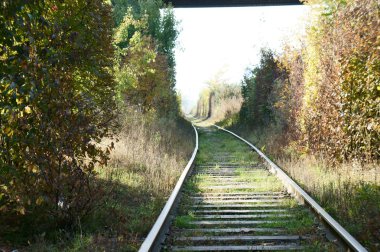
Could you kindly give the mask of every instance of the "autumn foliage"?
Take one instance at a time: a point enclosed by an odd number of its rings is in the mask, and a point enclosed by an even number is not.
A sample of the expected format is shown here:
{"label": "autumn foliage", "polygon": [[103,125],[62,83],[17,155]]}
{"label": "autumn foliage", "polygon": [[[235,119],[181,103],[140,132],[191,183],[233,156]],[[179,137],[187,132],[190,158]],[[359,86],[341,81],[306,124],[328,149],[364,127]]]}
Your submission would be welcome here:
{"label": "autumn foliage", "polygon": [[269,50],[262,51],[260,64],[254,67],[244,79],[242,89],[244,101],[240,115],[240,120],[248,123],[251,128],[260,127],[270,124],[275,128],[282,137],[281,141],[283,145],[291,146],[300,153],[323,153],[335,161],[357,159],[362,161],[379,160],[380,130],[380,109],[379,105],[380,89],[379,83],[380,65],[380,38],[378,32],[380,28],[380,14],[379,3],[373,0],[359,1],[335,1],[321,0],[319,1],[309,1],[312,7],[312,14],[311,22],[307,30],[307,34],[300,46],[296,48],[286,46],[283,54],[276,56]]}
{"label": "autumn foliage", "polygon": [[311,149],[325,151],[339,159],[353,158],[364,159],[378,159],[380,154],[378,146],[380,141],[380,124],[378,119],[380,115],[379,101],[380,93],[379,81],[380,43],[379,33],[380,25],[380,11],[378,1],[366,0],[364,1],[317,1],[322,5],[316,5],[314,12],[321,13],[314,22],[307,36],[308,46],[305,51],[307,68],[304,75],[305,81],[305,106],[303,110],[304,124],[304,130],[307,135],[306,141]]}
{"label": "autumn foliage", "polygon": [[99,144],[103,138],[112,138],[116,124],[125,116],[116,115],[128,111],[125,107],[136,107],[139,111],[154,113],[175,118],[179,116],[179,106],[174,87],[174,49],[177,33],[173,13],[168,9],[160,13],[161,1],[114,1],[110,3],[101,0],[89,1],[68,0],[64,1],[5,1],[1,3],[0,74],[0,149],[0,211],[17,213],[23,215],[34,212],[36,208],[65,223],[72,223],[75,219],[88,213],[94,205],[96,195],[101,191],[94,182],[96,178],[95,166],[105,166],[113,144],[106,146]]}
{"label": "autumn foliage", "polygon": [[117,30],[114,43],[117,45],[117,64],[115,68],[116,78],[118,85],[118,89],[121,101],[130,106],[135,106],[145,112],[154,111],[161,113],[162,115],[166,115],[172,110],[177,111],[178,105],[174,88],[174,83],[171,77],[171,68],[169,67],[168,56],[163,52],[159,50],[160,41],[145,32],[149,26],[147,14],[139,19],[133,18],[133,14],[129,10]]}
{"label": "autumn foliage", "polygon": [[[162,116],[174,118],[178,117],[179,113],[179,105],[176,93],[174,89],[175,83],[174,75],[175,71],[174,53],[175,41],[178,35],[176,28],[177,23],[171,8],[166,8],[160,13],[159,9],[162,5],[161,1],[148,0],[139,2],[131,1],[131,6],[125,10],[124,17],[121,19],[117,17],[118,23],[114,38],[114,43],[116,50],[115,58],[116,62],[114,69],[117,83],[118,97],[123,106],[132,106],[145,113],[156,113]],[[116,1],[114,9],[122,8],[126,4]],[[115,15],[119,12],[115,10]]]}
{"label": "autumn foliage", "polygon": [[113,59],[111,7],[100,0],[90,1],[2,1],[0,19],[2,34],[0,38],[1,51],[0,56],[0,134],[0,211],[16,211],[21,214],[25,214],[37,207],[60,220],[71,222],[78,216],[85,214],[92,204],[94,190],[92,181],[95,175],[94,168],[96,164],[104,165],[111,146],[101,149],[97,144],[104,137],[109,135],[114,115],[115,101],[114,97],[115,83],[112,77],[112,67]]}
{"label": "autumn foliage", "polygon": [[[0,251],[5,245],[38,246],[44,242],[62,243],[69,247],[77,231],[89,233],[106,232],[115,234],[101,223],[107,219],[118,222],[120,217],[101,215],[109,210],[115,210],[109,199],[117,200],[114,189],[125,190],[127,196],[133,194],[125,184],[115,181],[105,173],[114,169],[108,160],[118,152],[124,161],[123,170],[145,167],[146,159],[137,164],[135,150],[121,149],[121,142],[139,145],[142,150],[150,151],[150,160],[172,165],[162,172],[155,164],[150,164],[151,173],[165,178],[149,178],[152,180],[175,181],[177,172],[171,177],[164,175],[181,169],[182,158],[186,158],[186,148],[180,151],[169,150],[178,139],[185,143],[188,136],[193,137],[193,128],[180,116],[179,99],[175,91],[175,71],[174,48],[178,33],[172,8],[166,8],[160,0],[111,0],[71,0],[21,1],[5,0],[0,3]],[[151,185],[143,185],[141,194],[148,195],[145,200],[158,209],[162,206],[147,189]],[[164,198],[172,186],[171,181],[159,192],[154,192]],[[123,199],[123,208],[129,204],[129,196]],[[123,235],[131,223],[123,223]],[[115,150],[114,142],[119,142],[119,150]],[[52,250],[35,248],[36,251]]]}

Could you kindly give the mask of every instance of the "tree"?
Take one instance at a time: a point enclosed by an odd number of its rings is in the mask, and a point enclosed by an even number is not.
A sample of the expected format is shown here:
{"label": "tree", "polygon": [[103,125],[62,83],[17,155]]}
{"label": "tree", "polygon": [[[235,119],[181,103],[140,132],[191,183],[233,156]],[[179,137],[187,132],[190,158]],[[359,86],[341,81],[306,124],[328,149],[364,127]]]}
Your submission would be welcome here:
{"label": "tree", "polygon": [[275,86],[275,82],[280,75],[281,71],[274,57],[274,53],[270,50],[265,49],[261,50],[260,64],[252,69],[248,70],[248,72],[244,77],[242,84],[242,89],[243,103],[240,118],[248,123],[250,123],[251,127],[256,127],[266,125],[273,120],[274,112],[273,114],[274,106],[270,99],[271,94]]}
{"label": "tree", "polygon": [[95,174],[94,168],[95,164],[106,164],[110,146],[103,150],[97,145],[103,137],[110,135],[114,116],[115,102],[114,95],[115,85],[112,75],[112,66],[113,60],[111,7],[102,0],[84,1],[69,0],[63,1],[16,1],[4,0],[1,5],[0,21],[1,25],[0,44],[2,48],[0,56],[0,175],[0,211],[16,211],[21,214],[26,214],[37,208],[67,223],[87,213],[91,209]]}
{"label": "tree", "polygon": [[116,30],[114,43],[116,48],[116,59],[115,74],[118,85],[119,98],[129,106],[136,106],[144,112],[155,111],[162,115],[173,115],[177,116],[179,113],[179,106],[174,88],[175,81],[174,76],[174,52],[175,40],[177,36],[176,23],[174,16],[171,10],[165,10],[163,15],[161,15],[158,7],[162,5],[161,1],[142,1],[140,4],[140,9],[142,13],[135,13],[134,8],[129,8]]}

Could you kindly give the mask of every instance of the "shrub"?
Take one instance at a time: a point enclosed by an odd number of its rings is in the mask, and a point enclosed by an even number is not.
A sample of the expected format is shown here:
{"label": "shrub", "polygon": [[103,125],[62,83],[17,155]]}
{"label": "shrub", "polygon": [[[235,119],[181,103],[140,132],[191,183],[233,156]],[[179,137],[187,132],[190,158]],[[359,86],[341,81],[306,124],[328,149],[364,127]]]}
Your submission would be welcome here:
{"label": "shrub", "polygon": [[331,158],[340,161],[349,158],[357,158],[361,160],[379,159],[380,126],[378,118],[380,114],[378,98],[380,94],[379,81],[379,66],[380,58],[378,29],[380,29],[380,11],[378,1],[373,0],[357,1],[338,1],[318,0],[316,1],[309,1],[314,7],[316,18],[312,23],[307,37],[308,45],[306,57],[305,86],[305,100],[302,117],[304,137],[311,150],[327,152]]}
{"label": "shrub", "polygon": [[275,87],[277,79],[281,76],[281,70],[277,62],[276,63],[274,52],[268,49],[263,49],[261,52],[260,64],[249,70],[242,83],[242,94],[243,100],[242,108],[240,112],[240,119],[249,124],[249,127],[254,128],[260,127],[266,125],[274,120],[274,102],[271,98],[271,95]]}
{"label": "shrub", "polygon": [[113,60],[111,7],[100,0],[88,1],[6,1],[1,2],[0,24],[1,30],[0,42],[2,49],[0,55],[0,174],[0,211],[17,212],[22,215],[32,213],[36,207],[44,213],[52,216],[66,224],[71,223],[78,217],[86,214],[93,204],[94,188],[93,180],[95,176],[94,165],[106,163],[111,145],[102,150],[97,144],[104,137],[109,135],[115,110],[114,93],[114,83],[111,72]]}

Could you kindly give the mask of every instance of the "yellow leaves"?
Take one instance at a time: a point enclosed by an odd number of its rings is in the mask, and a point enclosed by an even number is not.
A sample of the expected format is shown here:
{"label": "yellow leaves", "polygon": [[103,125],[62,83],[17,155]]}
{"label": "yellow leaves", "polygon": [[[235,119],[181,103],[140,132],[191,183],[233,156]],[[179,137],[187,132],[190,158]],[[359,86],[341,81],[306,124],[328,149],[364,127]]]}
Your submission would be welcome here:
{"label": "yellow leaves", "polygon": [[32,113],[32,108],[31,110],[30,106],[26,106],[24,109],[24,111],[28,114]]}
{"label": "yellow leaves", "polygon": [[16,98],[16,102],[18,106],[19,105],[23,103],[23,98]]}
{"label": "yellow leaves", "polygon": [[[133,43],[133,38],[135,34],[142,33],[139,31],[146,31],[146,30],[148,26],[148,21],[147,17],[144,16],[140,19],[135,19],[133,16],[133,12],[132,8],[128,8],[127,14],[125,15],[123,20],[122,22],[117,29],[115,33],[114,39],[114,43],[118,44],[123,43],[130,44],[128,43]],[[130,40],[130,32],[133,32],[133,36]],[[133,27],[135,29],[130,29]],[[124,47],[126,46],[121,46]]]}
{"label": "yellow leaves", "polygon": [[21,215],[25,215],[26,211],[25,207],[21,206],[19,206],[15,209],[16,211],[17,212],[21,214]]}
{"label": "yellow leaves", "polygon": [[40,196],[36,199],[36,203],[37,205],[41,205],[44,201],[44,200],[42,196]]}
{"label": "yellow leaves", "polygon": [[33,173],[37,173],[39,169],[38,168],[35,164],[29,164],[28,167],[28,171]]}
{"label": "yellow leaves", "polygon": [[11,137],[12,136],[14,132],[13,131],[10,127],[7,127],[3,129],[3,132],[9,137]]}
{"label": "yellow leaves", "polygon": [[7,192],[8,191],[8,187],[5,185],[1,185],[0,187],[2,190],[3,191]]}
{"label": "yellow leaves", "polygon": [[[102,0],[91,1],[66,1],[62,4],[49,1],[45,4],[34,2],[16,9],[6,3],[4,12],[12,12],[14,17],[19,17],[16,21],[4,23],[2,27],[7,35],[4,45],[5,50],[0,60],[4,64],[0,86],[0,132],[2,148],[0,152],[0,185],[1,209],[4,203],[7,207],[6,211],[11,211],[20,215],[27,215],[34,210],[33,206],[54,204],[50,199],[59,189],[59,195],[69,195],[71,202],[87,201],[93,195],[86,187],[93,175],[88,171],[89,163],[98,163],[107,156],[101,149],[88,154],[87,147],[91,143],[111,134],[110,129],[113,125],[115,102],[113,98],[115,86],[113,72],[109,70],[113,63],[113,51],[111,38],[113,25],[110,6],[105,6]],[[67,55],[72,55],[72,61],[79,61],[80,65],[65,60]],[[68,27],[81,21],[81,25],[71,31]],[[46,211],[42,210],[35,213],[45,217]],[[58,161],[64,158],[66,170]],[[82,50],[76,50],[72,44],[78,44]],[[69,147],[61,142],[66,141],[72,143]],[[78,177],[77,167],[83,170]],[[59,184],[52,183],[58,179],[63,182]],[[63,33],[67,35],[65,40],[61,39]],[[46,28],[54,24],[54,30]],[[48,164],[44,170],[41,163]],[[2,182],[10,189],[4,189]],[[49,9],[55,10],[54,15]]]}

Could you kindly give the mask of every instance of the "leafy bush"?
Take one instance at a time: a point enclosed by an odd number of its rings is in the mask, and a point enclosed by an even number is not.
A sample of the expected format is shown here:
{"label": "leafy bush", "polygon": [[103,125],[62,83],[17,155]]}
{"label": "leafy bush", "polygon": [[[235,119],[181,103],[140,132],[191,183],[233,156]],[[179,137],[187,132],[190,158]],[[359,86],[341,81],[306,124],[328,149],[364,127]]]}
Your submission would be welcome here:
{"label": "leafy bush", "polygon": [[[179,115],[179,105],[177,95],[174,88],[175,84],[175,70],[174,51],[175,43],[178,33],[176,27],[177,23],[171,8],[164,8],[161,14],[159,9],[164,4],[159,0],[148,0],[144,1],[133,1],[126,3],[122,1],[114,1],[114,15],[117,25],[114,39],[114,43],[116,48],[116,57],[115,74],[118,85],[118,89],[119,97],[122,102],[122,106],[126,105],[138,107],[142,112],[155,111],[163,116],[175,117]],[[124,17],[120,20],[120,8],[125,10]]]}
{"label": "leafy bush", "polygon": [[86,1],[6,1],[1,2],[0,25],[1,29],[0,44],[2,48],[0,55],[0,175],[0,211],[15,211],[22,215],[33,212],[35,208],[67,224],[72,222],[78,217],[86,214],[94,203],[93,198],[97,191],[92,183],[95,176],[94,168],[96,164],[102,165],[106,163],[111,146],[103,150],[97,145],[103,137],[110,135],[115,106],[114,97],[115,86],[111,72],[113,60],[111,7],[102,0]]}
{"label": "leafy bush", "polygon": [[373,0],[357,1],[336,1],[318,0],[316,1],[309,1],[313,6],[316,17],[307,36],[308,46],[306,51],[305,92],[305,100],[302,117],[304,137],[311,150],[327,152],[334,159],[341,160],[349,158],[357,158],[361,160],[379,159],[380,127],[378,118],[380,114],[379,103],[379,69],[380,53],[379,48],[380,40],[378,33],[380,26],[380,11],[378,1]]}
{"label": "leafy bush", "polygon": [[373,0],[357,1],[341,1],[315,0],[310,2],[313,12],[310,26],[300,48],[296,49],[286,46],[283,55],[275,57],[274,53],[269,50],[262,51],[260,64],[252,69],[244,79],[242,86],[243,104],[239,119],[251,128],[258,128],[268,125],[279,130],[278,134],[283,136],[282,146],[290,145],[299,152],[325,153],[333,161],[341,162],[350,159],[357,159],[362,161],[379,160],[380,130],[380,110],[379,105],[380,89],[379,85],[380,67],[380,38],[378,34],[380,27],[380,11],[378,2]]}
{"label": "leafy bush", "polygon": [[[118,84],[118,88],[123,100],[126,104],[138,106],[144,111],[155,109],[166,115],[169,110],[178,106],[175,99],[175,93],[172,87],[169,77],[169,69],[167,60],[164,54],[157,52],[155,42],[150,36],[144,35],[144,32],[147,28],[147,17],[137,21],[128,13],[116,32],[115,39],[115,43],[119,46],[118,51],[118,64],[116,67],[116,79]],[[133,31],[132,36],[129,31],[132,29]]]}
{"label": "leafy bush", "polygon": [[274,102],[271,96],[275,88],[277,79],[281,76],[281,70],[276,61],[275,58],[274,52],[269,49],[263,49],[261,52],[260,61],[259,65],[249,70],[248,74],[245,75],[242,84],[242,95],[244,100],[240,114],[240,119],[248,123],[250,128],[255,128],[263,126],[274,120]]}

